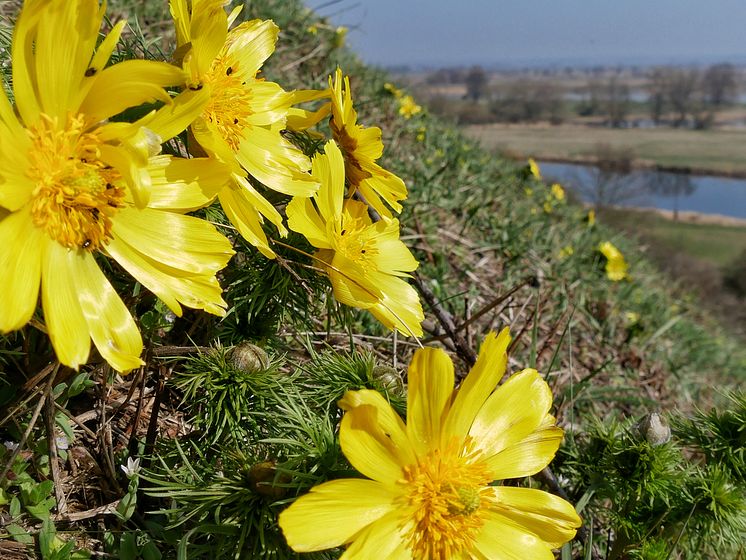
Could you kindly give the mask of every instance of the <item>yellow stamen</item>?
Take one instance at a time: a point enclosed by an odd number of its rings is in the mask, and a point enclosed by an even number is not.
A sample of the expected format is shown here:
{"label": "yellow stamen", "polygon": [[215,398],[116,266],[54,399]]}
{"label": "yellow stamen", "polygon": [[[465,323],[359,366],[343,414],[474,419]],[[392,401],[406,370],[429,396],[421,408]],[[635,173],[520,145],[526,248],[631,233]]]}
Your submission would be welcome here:
{"label": "yellow stamen", "polygon": [[341,253],[349,260],[359,265],[365,270],[372,270],[376,269],[376,265],[372,260],[379,252],[374,240],[368,236],[364,235],[368,226],[362,218],[352,218],[348,215],[343,215],[341,223],[337,225],[334,234],[334,238],[337,251]]}
{"label": "yellow stamen", "polygon": [[204,81],[211,89],[211,95],[210,100],[203,112],[202,117],[209,122],[215,125],[220,135],[230,146],[236,152],[244,136],[245,129],[250,126],[247,120],[252,114],[250,109],[252,97],[250,88],[246,86],[245,77],[240,76],[238,60],[229,60],[224,53],[214,60],[210,72],[205,76]]}
{"label": "yellow stamen", "polygon": [[442,448],[434,450],[415,464],[404,467],[404,478],[399,482],[407,487],[404,495],[406,503],[414,512],[414,527],[410,537],[412,557],[433,560],[448,560],[472,549],[474,540],[484,523],[480,508],[483,502],[481,494],[486,492],[490,477],[486,470],[474,457],[458,452],[461,447],[453,443]]}
{"label": "yellow stamen", "polygon": [[120,174],[99,159],[101,142],[96,133],[85,132],[86,124],[84,115],[71,115],[61,127],[59,121],[42,114],[40,121],[34,126],[29,128],[32,146],[29,152],[29,166],[27,175],[36,185],[31,197],[31,214],[34,224],[45,231],[50,238],[71,249],[79,248],[94,252],[111,238],[112,218],[118,209],[123,207],[124,189],[115,185],[121,179]]}

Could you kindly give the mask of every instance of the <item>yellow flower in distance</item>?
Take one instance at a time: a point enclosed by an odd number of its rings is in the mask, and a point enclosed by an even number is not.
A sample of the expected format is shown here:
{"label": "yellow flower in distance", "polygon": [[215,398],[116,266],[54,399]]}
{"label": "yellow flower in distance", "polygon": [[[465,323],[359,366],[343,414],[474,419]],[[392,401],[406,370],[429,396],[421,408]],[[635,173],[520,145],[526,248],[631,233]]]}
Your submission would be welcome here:
{"label": "yellow flower in distance", "polygon": [[[129,311],[99,267],[97,255],[110,256],[180,315],[182,304],[222,314],[225,305],[215,273],[225,266],[232,253],[230,243],[207,222],[182,215],[186,210],[206,204],[215,193],[209,190],[226,179],[222,167],[205,160],[178,160],[156,154],[162,141],[182,131],[203,106],[203,96],[190,92],[171,101],[163,86],[184,81],[181,69],[159,62],[130,60],[106,67],[124,23],[117,24],[94,52],[104,11],[97,0],[27,1],[16,24],[12,48],[15,107],[0,92],[0,204],[7,212],[0,212],[0,333],[20,329],[32,319],[40,296],[46,328],[60,363],[76,368],[88,360],[91,338],[102,357],[120,372],[139,367],[143,340]],[[134,123],[107,121],[128,107],[157,99],[168,103]]]}
{"label": "yellow flower in distance", "polygon": [[260,223],[266,218],[276,226],[281,235],[287,234],[279,213],[259,191],[246,174],[270,189],[293,196],[311,196],[319,186],[309,175],[310,159],[282,136],[294,98],[293,93],[287,92],[276,83],[264,80],[259,75],[262,65],[274,51],[279,30],[272,21],[253,20],[241,23],[229,32],[229,27],[240,10],[240,6],[228,17],[222,0],[171,0],[170,5],[177,32],[177,55],[182,56],[190,90],[208,90],[209,101],[201,114],[190,127],[193,138],[204,152],[230,166],[232,176],[218,196],[223,209],[230,220],[243,236],[269,258],[275,257]]}
{"label": "yellow flower in distance", "polygon": [[564,201],[566,196],[563,187],[559,183],[555,183],[551,185],[551,192],[554,197],[557,201]]}
{"label": "yellow flower in distance", "polygon": [[598,250],[607,258],[605,267],[606,273],[608,278],[613,281],[620,281],[627,278],[628,265],[620,251],[610,242],[606,241],[599,244]]}
{"label": "yellow flower in distance", "polygon": [[407,190],[403,181],[397,176],[374,163],[383,155],[383,144],[381,140],[381,129],[377,127],[367,127],[357,124],[357,114],[353,107],[349,77],[342,77],[342,72],[338,67],[333,81],[330,76],[332,118],[329,122],[333,137],[345,155],[346,176],[351,188],[350,196],[357,190],[365,198],[366,202],[382,216],[392,217],[391,213],[384,204],[384,200],[397,214],[403,209],[399,201],[407,198]]}
{"label": "yellow flower in distance", "polygon": [[589,228],[594,226],[596,222],[596,219],[595,210],[592,209],[588,211],[586,218],[587,225]]}
{"label": "yellow flower in distance", "polygon": [[404,118],[409,119],[413,116],[421,112],[422,109],[420,105],[418,105],[410,95],[406,95],[399,100],[399,114],[403,116]]}
{"label": "yellow flower in distance", "polygon": [[406,425],[380,393],[370,390],[348,391],[338,404],[345,412],[340,425],[340,445],[347,459],[365,478],[331,480],[313,488],[279,515],[279,523],[290,546],[300,553],[347,545],[343,558],[353,560],[378,558],[427,560],[510,559],[554,560],[553,550],[573,538],[581,522],[571,503],[538,489],[491,485],[494,481],[532,475],[550,463],[564,435],[549,412],[553,394],[536,370],[522,370],[496,388],[506,368],[509,334],[506,328],[499,336],[491,332],[483,342],[477,362],[458,390],[454,390],[454,368],[449,356],[440,349],[427,348],[416,351],[409,368]]}
{"label": "yellow flower in distance", "polygon": [[541,174],[539,166],[533,158],[528,158],[528,165],[529,171],[531,176],[535,177],[537,179],[541,179]]}
{"label": "yellow flower in distance", "polygon": [[304,235],[313,246],[320,250],[315,254],[324,264],[324,268],[330,279],[336,299],[343,304],[368,310],[387,327],[408,335],[422,336],[421,322],[424,318],[417,292],[403,279],[419,265],[406,246],[399,239],[399,222],[394,219],[383,218],[374,224],[369,216],[367,204],[351,199],[344,200],[345,184],[345,166],[342,153],[333,140],[325,144],[325,153],[316,155],[313,160],[312,175],[322,184],[314,198],[294,198],[287,207],[288,224],[291,229]]}

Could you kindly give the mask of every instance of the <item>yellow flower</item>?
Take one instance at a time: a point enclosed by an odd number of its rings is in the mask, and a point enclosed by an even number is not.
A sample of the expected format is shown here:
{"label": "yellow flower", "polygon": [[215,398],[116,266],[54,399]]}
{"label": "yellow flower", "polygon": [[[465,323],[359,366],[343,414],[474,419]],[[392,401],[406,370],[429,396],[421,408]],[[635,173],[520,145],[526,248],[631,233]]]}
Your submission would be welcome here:
{"label": "yellow flower", "polygon": [[306,32],[313,35],[317,35],[318,33],[318,28],[316,24],[311,24],[313,25],[309,25],[306,29]]}
{"label": "yellow flower", "polygon": [[538,165],[533,158],[529,158],[528,161],[528,165],[530,174],[537,179],[541,179],[541,173]]}
{"label": "yellow flower", "polygon": [[329,141],[325,146],[325,153],[314,156],[312,174],[322,185],[314,198],[294,198],[287,207],[288,225],[292,230],[303,234],[318,251],[316,255],[324,264],[324,268],[331,281],[335,298],[343,304],[368,310],[387,327],[405,334],[422,335],[421,323],[424,317],[417,293],[403,278],[419,266],[406,246],[399,239],[399,224],[397,220],[384,218],[374,224],[369,217],[367,205],[356,200],[344,199],[345,167],[342,154],[334,141]]}
{"label": "yellow flower", "polygon": [[605,256],[607,260],[605,268],[607,276],[611,281],[620,281],[627,278],[627,273],[628,265],[620,251],[610,242],[606,241],[599,244],[598,250]]}
{"label": "yellow flower", "polygon": [[209,101],[202,113],[191,126],[191,133],[198,146],[208,155],[230,166],[231,175],[218,197],[227,216],[243,237],[255,246],[267,257],[274,257],[261,224],[265,217],[276,226],[281,235],[287,234],[279,213],[246,176],[247,173],[266,187],[291,196],[311,196],[319,186],[307,173],[310,168],[310,159],[282,136],[294,97],[293,93],[286,92],[277,84],[258,77],[262,65],[275,49],[279,29],[270,21],[254,20],[242,23],[229,32],[228,27],[239,13],[235,10],[229,17],[224,10],[222,0],[193,0],[190,11],[187,0],[171,0],[170,5],[177,31],[178,53],[183,54],[183,65],[188,74],[189,89],[207,91]]}
{"label": "yellow flower", "polygon": [[551,192],[554,197],[557,201],[565,201],[565,192],[562,186],[558,183],[551,184]]}
{"label": "yellow flower", "polygon": [[543,205],[543,208],[544,212],[548,214],[553,212],[553,208],[550,201],[548,200],[546,200]]}
{"label": "yellow flower", "polygon": [[596,220],[595,211],[592,209],[588,211],[587,215],[586,220],[588,227],[593,227],[595,224]]}
{"label": "yellow flower", "polygon": [[389,82],[385,82],[383,86],[385,90],[389,91],[394,97],[398,99],[402,97],[404,94],[404,92]]}
{"label": "yellow flower", "polygon": [[533,189],[529,187],[524,187],[524,192],[528,197],[532,197],[534,193]]}
{"label": "yellow flower", "polygon": [[416,351],[408,371],[408,402],[406,426],[380,393],[370,390],[348,391],[338,405],[345,411],[340,428],[340,446],[351,464],[367,478],[339,479],[316,486],[280,514],[279,523],[290,546],[297,552],[316,551],[346,545],[345,559],[389,558],[427,560],[522,558],[537,560],[553,560],[552,550],[573,538],[581,522],[572,505],[559,497],[533,488],[492,485],[492,481],[530,476],[550,464],[563,436],[550,412],[553,394],[535,369],[522,370],[495,389],[506,368],[509,334],[506,328],[498,337],[491,332],[484,341],[477,362],[458,390],[454,390],[454,367],[448,355],[440,349],[427,348]]}
{"label": "yellow flower", "polygon": [[420,105],[418,105],[410,95],[406,95],[399,100],[399,114],[403,116],[404,118],[409,119],[413,116],[421,112],[422,109]]}
{"label": "yellow flower", "polygon": [[559,253],[559,258],[562,259],[566,258],[573,255],[574,254],[574,250],[572,246],[571,245],[567,245],[561,249]]}
{"label": "yellow flower", "polygon": [[335,33],[333,43],[334,48],[341,48],[344,46],[346,37],[348,32],[348,28],[344,26],[339,26],[335,29]]}
{"label": "yellow flower", "polygon": [[401,212],[402,208],[398,201],[407,198],[407,190],[403,181],[397,176],[379,166],[375,161],[381,157],[383,150],[380,127],[367,128],[357,124],[357,114],[354,109],[351,95],[349,77],[342,78],[341,70],[337,69],[334,80],[330,76],[331,102],[332,115],[330,126],[334,139],[345,155],[346,176],[351,188],[350,196],[357,190],[365,198],[366,202],[382,216],[393,217],[383,200],[396,212]]}
{"label": "yellow flower", "polygon": [[[88,360],[91,338],[103,358],[121,372],[141,366],[142,339],[132,316],[99,267],[99,255],[111,257],[180,315],[182,304],[223,315],[225,305],[215,273],[225,265],[233,253],[229,242],[205,221],[182,215],[185,211],[207,204],[226,175],[222,166],[205,160],[179,160],[157,155],[161,141],[181,132],[200,110],[206,97],[190,91],[172,101],[161,86],[183,81],[182,70],[160,62],[134,60],[106,66],[125,22],[118,23],[93,53],[104,11],[95,0],[27,2],[17,22],[12,48],[15,107],[0,92],[0,205],[8,211],[0,216],[0,332],[14,331],[30,321],[36,309],[40,291],[45,324],[59,361],[75,369]],[[129,107],[158,99],[168,104],[134,123],[107,121]]]}
{"label": "yellow flower", "polygon": [[426,127],[420,127],[417,132],[416,139],[419,142],[424,142],[426,139],[426,134],[427,130]]}

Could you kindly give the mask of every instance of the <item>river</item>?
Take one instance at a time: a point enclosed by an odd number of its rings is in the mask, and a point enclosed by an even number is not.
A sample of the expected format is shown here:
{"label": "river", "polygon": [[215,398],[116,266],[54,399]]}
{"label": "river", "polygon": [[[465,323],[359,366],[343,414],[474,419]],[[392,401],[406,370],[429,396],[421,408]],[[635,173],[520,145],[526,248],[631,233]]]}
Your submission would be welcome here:
{"label": "river", "polygon": [[712,176],[686,175],[645,170],[632,172],[627,175],[603,173],[595,166],[581,164],[540,162],[541,173],[548,181],[557,181],[576,193],[586,202],[595,202],[600,198],[603,203],[640,207],[651,207],[668,210],[690,211],[708,214],[716,214],[738,218],[746,219],[746,180]]}

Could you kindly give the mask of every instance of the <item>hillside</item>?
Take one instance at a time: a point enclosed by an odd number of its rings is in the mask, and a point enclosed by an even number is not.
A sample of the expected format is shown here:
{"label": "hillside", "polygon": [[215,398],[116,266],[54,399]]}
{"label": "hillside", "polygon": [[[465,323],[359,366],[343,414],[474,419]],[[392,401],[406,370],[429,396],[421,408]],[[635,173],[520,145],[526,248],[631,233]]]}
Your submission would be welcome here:
{"label": "hillside", "polygon": [[[459,380],[467,374],[487,333],[511,329],[507,374],[534,367],[548,383],[554,398],[553,414],[566,437],[551,468],[504,484],[543,489],[562,496],[575,506],[585,522],[574,541],[561,548],[561,558],[722,558],[742,554],[746,525],[746,445],[744,441],[746,348],[650,262],[636,243],[567,201],[562,190],[544,183],[528,164],[500,159],[423,110],[416,113],[383,71],[363,65],[344,45],[345,31],[331,26],[295,0],[261,0],[246,4],[239,20],[272,19],[281,30],[277,48],[262,69],[262,76],[288,90],[325,89],[338,66],[349,77],[359,124],[381,127],[385,151],[378,163],[405,180],[409,194],[400,217],[402,239],[420,264],[411,281],[419,293],[425,313],[421,341],[392,332],[365,312],[338,304],[310,254],[314,248],[296,232],[281,240],[269,220],[263,226],[279,258],[270,261],[238,235],[217,203],[197,213],[226,231],[237,253],[219,276],[228,308],[225,319],[189,309],[178,319],[114,263],[109,271],[136,316],[146,342],[145,366],[121,377],[101,359],[79,369],[52,368],[54,354],[37,322],[0,338],[0,366],[4,382],[0,426],[8,450],[0,453],[4,473],[0,501],[0,558],[84,558],[89,553],[119,558],[294,558],[277,525],[277,515],[298,496],[324,481],[357,475],[340,450],[338,401],[346,391],[367,387],[381,391],[400,414],[406,411],[407,367],[419,345],[443,348],[452,356]],[[167,58],[175,45],[168,10],[132,0],[111,1],[109,11],[138,21],[149,43],[134,31],[126,31],[121,57]],[[309,155],[319,152],[331,130],[323,119],[314,131],[285,134]],[[621,279],[611,279],[600,246],[608,241],[618,248],[629,267]],[[288,196],[268,193],[271,204],[287,213]],[[308,554],[308,558],[339,558],[341,549]],[[669,424],[674,438],[655,435]]]}

